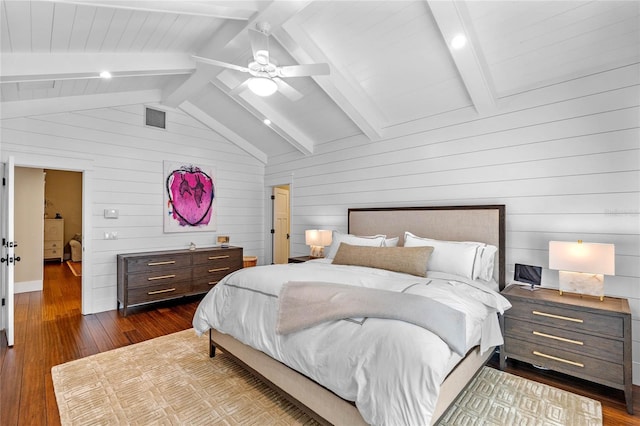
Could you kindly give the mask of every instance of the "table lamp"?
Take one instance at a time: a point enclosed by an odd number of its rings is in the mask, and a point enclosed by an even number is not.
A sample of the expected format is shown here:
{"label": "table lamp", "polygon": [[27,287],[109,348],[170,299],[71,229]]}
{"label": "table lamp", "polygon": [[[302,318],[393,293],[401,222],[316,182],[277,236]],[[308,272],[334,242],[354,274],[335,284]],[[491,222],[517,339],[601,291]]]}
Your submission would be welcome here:
{"label": "table lamp", "polygon": [[305,243],[311,247],[310,254],[310,258],[320,258],[324,257],[324,247],[330,245],[332,241],[332,230],[305,230]]}
{"label": "table lamp", "polygon": [[580,240],[576,242],[549,241],[549,268],[559,270],[559,293],[568,292],[585,294],[599,297],[602,302],[604,295],[604,275],[615,275],[615,246],[611,244],[585,243]]}

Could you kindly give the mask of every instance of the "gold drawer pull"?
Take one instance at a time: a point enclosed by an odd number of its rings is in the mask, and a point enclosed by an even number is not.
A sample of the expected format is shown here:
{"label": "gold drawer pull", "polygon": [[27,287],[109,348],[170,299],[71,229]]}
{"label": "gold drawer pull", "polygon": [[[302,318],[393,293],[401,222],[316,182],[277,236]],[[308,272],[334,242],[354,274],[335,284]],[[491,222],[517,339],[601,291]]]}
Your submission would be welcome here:
{"label": "gold drawer pull", "polygon": [[209,269],[208,272],[210,273],[222,271],[229,270],[229,267],[225,267],[221,268]]}
{"label": "gold drawer pull", "polygon": [[208,260],[212,260],[223,259],[229,258],[229,255],[221,255],[217,256],[210,256],[209,255]]}
{"label": "gold drawer pull", "polygon": [[176,290],[175,288],[169,288],[167,289],[159,290],[155,291],[151,291],[146,294],[151,295],[152,295],[164,293],[172,292]]}
{"label": "gold drawer pull", "polygon": [[149,276],[148,281],[160,280],[162,279],[175,278],[176,276],[175,274],[171,274],[169,275],[160,276],[154,277],[150,277]]}
{"label": "gold drawer pull", "polygon": [[545,354],[537,351],[533,351],[533,354],[542,357],[557,361],[576,366],[580,367],[584,367],[584,364],[577,362],[564,359]]}
{"label": "gold drawer pull", "polygon": [[176,263],[175,260],[171,260],[173,261],[164,261],[152,262],[148,263],[148,266],[156,266],[163,265],[174,264]]}
{"label": "gold drawer pull", "polygon": [[539,336],[543,337],[557,340],[578,345],[583,345],[585,344],[581,341],[573,340],[561,337],[543,333],[537,331],[533,331],[533,334]]}
{"label": "gold drawer pull", "polygon": [[548,317],[558,319],[574,322],[579,323],[585,322],[581,319],[562,316],[547,313],[536,311],[532,311],[533,314],[536,315]]}
{"label": "gold drawer pull", "polygon": [[214,285],[218,283],[220,281],[214,281],[207,283],[210,285]]}

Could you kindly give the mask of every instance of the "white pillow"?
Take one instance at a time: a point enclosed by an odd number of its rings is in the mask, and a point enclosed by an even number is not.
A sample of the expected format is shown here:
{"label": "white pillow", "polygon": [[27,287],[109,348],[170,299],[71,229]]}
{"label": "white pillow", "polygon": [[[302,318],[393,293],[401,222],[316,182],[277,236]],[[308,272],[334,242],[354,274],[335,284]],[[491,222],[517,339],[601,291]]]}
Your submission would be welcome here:
{"label": "white pillow", "polygon": [[[493,275],[495,264],[495,255],[499,249],[496,246],[484,244],[479,247],[474,266],[473,280],[480,279],[486,281],[490,281],[493,279]],[[476,244],[482,244],[481,242]]]}
{"label": "white pillow", "polygon": [[386,237],[385,235],[365,236],[357,236],[350,234],[344,234],[334,230],[332,233],[332,243],[326,251],[325,257],[329,259],[333,259],[338,250],[339,247],[342,242],[352,245],[363,246],[382,247]]}
{"label": "white pillow", "polygon": [[392,238],[385,238],[383,245],[385,247],[397,247],[399,241],[399,237],[394,237]]}
{"label": "white pillow", "polygon": [[474,268],[480,247],[479,243],[446,241],[435,240],[416,236],[409,232],[405,232],[404,247],[429,246],[435,248],[429,259],[427,267],[427,271],[437,271],[452,274],[474,280]]}

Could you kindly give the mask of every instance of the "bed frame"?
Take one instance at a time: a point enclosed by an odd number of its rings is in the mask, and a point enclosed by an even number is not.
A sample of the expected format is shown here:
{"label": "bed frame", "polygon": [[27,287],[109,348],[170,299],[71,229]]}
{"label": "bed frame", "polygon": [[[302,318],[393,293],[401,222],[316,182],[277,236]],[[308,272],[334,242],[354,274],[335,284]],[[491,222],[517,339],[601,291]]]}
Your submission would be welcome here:
{"label": "bed frame", "polygon": [[[357,235],[385,234],[388,238],[398,236],[402,242],[405,230],[417,235],[436,239],[456,241],[477,241],[498,246],[494,276],[501,290],[505,287],[505,205],[476,205],[476,206],[376,208],[348,209],[348,232]],[[261,352],[246,345],[226,334],[210,330],[210,355],[214,357],[216,346],[229,355],[321,424],[346,425],[366,425],[354,404],[339,397],[312,380]],[[476,347],[451,371],[443,383],[431,423],[436,423],[450,405],[492,355],[493,349],[481,354]]]}

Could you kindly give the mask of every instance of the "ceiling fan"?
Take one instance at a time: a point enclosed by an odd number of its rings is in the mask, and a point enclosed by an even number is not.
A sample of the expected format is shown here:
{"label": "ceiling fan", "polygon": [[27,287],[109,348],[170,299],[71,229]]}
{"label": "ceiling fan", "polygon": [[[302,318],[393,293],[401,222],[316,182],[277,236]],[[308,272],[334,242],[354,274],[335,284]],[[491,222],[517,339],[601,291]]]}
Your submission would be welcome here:
{"label": "ceiling fan", "polygon": [[283,78],[312,76],[317,75],[326,75],[330,73],[329,65],[325,63],[284,66],[279,66],[270,56],[268,48],[270,25],[263,22],[256,25],[256,29],[249,28],[248,32],[253,55],[253,59],[246,67],[199,56],[192,56],[196,61],[223,67],[250,74],[252,76],[231,91],[236,93],[248,87],[255,94],[261,96],[269,96],[278,91],[293,101],[299,100],[303,95],[283,80]]}

